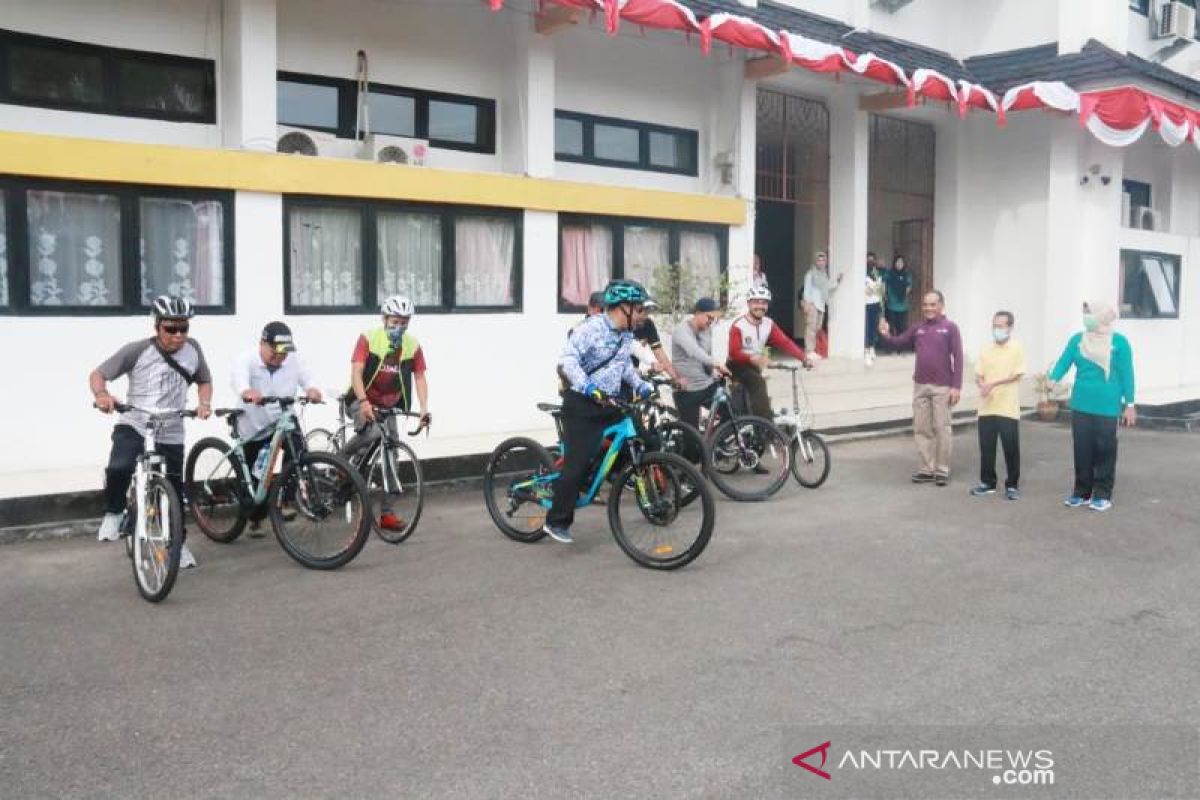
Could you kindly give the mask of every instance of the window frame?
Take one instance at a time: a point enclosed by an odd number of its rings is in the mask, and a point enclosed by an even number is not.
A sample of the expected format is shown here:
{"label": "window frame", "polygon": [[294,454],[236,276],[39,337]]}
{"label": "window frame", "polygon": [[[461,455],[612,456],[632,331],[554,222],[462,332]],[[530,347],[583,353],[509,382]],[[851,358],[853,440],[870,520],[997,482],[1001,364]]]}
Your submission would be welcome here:
{"label": "window frame", "polygon": [[1149,0],[1128,0],[1128,4],[1129,10],[1144,16],[1149,16]]}
{"label": "window frame", "polygon": [[[285,195],[283,205],[283,243],[284,313],[300,315],[378,315],[381,299],[378,290],[378,237],[377,216],[381,212],[439,215],[442,241],[441,254],[442,302],[438,305],[416,305],[417,312],[424,314],[507,314],[523,312],[523,229],[524,215],[523,210],[493,207],[331,197],[318,195]],[[290,255],[291,247],[290,211],[297,207],[335,207],[357,209],[361,215],[361,238],[363,298],[358,305],[334,306],[301,306],[293,304],[291,297],[292,284]],[[513,268],[513,303],[506,306],[469,306],[456,304],[457,256],[455,234],[457,219],[465,216],[502,217],[512,221],[514,229]]]}
{"label": "window frame", "polygon": [[[212,59],[114,47],[0,29],[0,103],[22,106],[165,121],[216,124],[217,100],[216,65]],[[102,74],[102,101],[96,104],[67,100],[28,98],[15,95],[10,87],[9,50],[13,46],[31,46],[61,51],[65,53],[100,58]],[[121,101],[120,65],[121,61],[134,61],[148,65],[199,68],[204,74],[203,109],[200,113],[170,112],[126,106]]]}
{"label": "window frame", "polygon": [[720,275],[726,278],[728,274],[728,226],[708,223],[698,223],[636,217],[618,217],[580,214],[560,213],[558,217],[556,297],[558,313],[577,313],[586,311],[586,305],[577,305],[566,302],[563,298],[563,225],[595,225],[609,227],[613,247],[611,280],[624,278],[624,232],[626,226],[638,226],[662,229],[668,231],[668,262],[673,265],[678,264],[680,256],[680,234],[684,232],[710,234],[717,236],[720,259]]}
{"label": "window frame", "polygon": [[[236,313],[236,294],[234,193],[229,191],[146,185],[133,185],[98,182],[24,178],[0,175],[0,191],[5,197],[9,305],[0,307],[0,316],[52,317],[57,316],[139,316],[151,312],[151,306],[142,303],[141,262],[140,242],[142,229],[140,201],[145,198],[174,198],[202,201],[216,201],[222,204],[222,246],[223,302],[219,305],[196,305],[196,313],[204,315],[231,315]],[[29,243],[27,191],[49,191],[114,195],[118,198],[120,210],[120,251],[121,303],[113,306],[66,305],[44,306],[33,305],[30,299],[30,274],[32,259]]]}
{"label": "window frame", "polygon": [[[1183,277],[1184,259],[1183,254],[1121,247],[1120,254],[1118,309],[1122,319],[1139,320],[1179,320],[1181,316],[1181,292]],[[1144,267],[1141,263],[1142,257],[1153,257],[1165,262],[1173,262],[1177,267],[1176,281],[1172,291],[1172,298],[1176,310],[1172,313],[1159,313],[1148,315],[1136,313],[1124,314],[1126,285],[1128,265],[1132,259],[1137,259],[1137,265],[1144,271]]]}
{"label": "window frame", "polygon": [[[583,126],[583,155],[576,155],[558,151],[556,141],[554,157],[558,161],[688,176],[699,177],[699,131],[695,130],[577,112],[560,109],[555,109],[555,118],[580,122]],[[638,133],[639,157],[637,161],[626,161],[602,158],[595,155],[595,144],[594,129],[597,124],[636,129]],[[687,144],[691,160],[691,168],[678,168],[655,165],[650,160],[650,133],[657,133],[683,137]]]}
{"label": "window frame", "polygon": [[[409,97],[415,99],[414,122],[415,131],[411,138],[429,141],[430,147],[486,154],[496,154],[496,103],[494,99],[371,82],[368,86],[368,92]],[[276,83],[283,81],[304,84],[335,87],[338,92],[338,125],[334,128],[295,124],[279,119],[278,125],[331,133],[342,139],[354,139],[357,110],[357,85],[356,80],[280,70],[276,74]],[[477,109],[476,141],[471,144],[429,137],[429,104],[432,100],[473,106]]]}

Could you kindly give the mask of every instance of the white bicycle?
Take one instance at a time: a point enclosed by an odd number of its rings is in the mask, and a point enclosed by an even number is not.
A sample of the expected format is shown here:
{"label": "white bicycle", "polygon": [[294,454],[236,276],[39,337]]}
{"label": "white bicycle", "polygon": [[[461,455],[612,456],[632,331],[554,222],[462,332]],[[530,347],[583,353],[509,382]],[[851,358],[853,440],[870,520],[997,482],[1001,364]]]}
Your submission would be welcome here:
{"label": "white bicycle", "polygon": [[[769,369],[783,370],[791,373],[793,402],[791,409],[783,408],[774,418],[774,424],[788,437],[791,454],[791,469],[793,476],[801,486],[814,489],[820,487],[828,478],[831,468],[831,460],[828,447],[823,438],[812,429],[813,418],[811,408],[799,378],[801,367],[794,364],[770,364]],[[805,395],[801,404],[801,394]]]}

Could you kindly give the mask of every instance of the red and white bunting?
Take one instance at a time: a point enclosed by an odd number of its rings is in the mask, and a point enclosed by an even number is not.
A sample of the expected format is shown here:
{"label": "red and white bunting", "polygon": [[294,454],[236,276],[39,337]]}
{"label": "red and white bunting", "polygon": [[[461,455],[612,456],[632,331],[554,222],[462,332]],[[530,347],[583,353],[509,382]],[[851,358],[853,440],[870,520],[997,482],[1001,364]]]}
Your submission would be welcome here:
{"label": "red and white bunting", "polygon": [[1079,94],[1063,82],[1032,82],[1010,88],[1005,94],[1001,106],[1004,111],[1028,110],[1049,108],[1060,111],[1069,112],[1077,111],[1079,106]]}
{"label": "red and white bunting", "polygon": [[701,42],[702,52],[706,55],[711,51],[711,44],[714,39],[744,49],[755,50],[780,56],[786,61],[791,62],[791,54],[786,40],[777,33],[746,17],[724,13],[708,16],[701,24]]}
{"label": "red and white bunting", "polygon": [[936,100],[958,103],[958,91],[953,81],[944,75],[932,69],[920,68],[914,71],[911,79],[913,90],[916,95]]}
{"label": "red and white bunting", "polygon": [[969,108],[991,111],[998,115],[998,124],[1004,125],[1004,111],[994,93],[982,86],[960,79],[958,86],[958,109],[960,118],[965,117]]}
{"label": "red and white bunting", "polygon": [[1195,140],[1200,119],[1200,112],[1133,87],[1081,93],[1079,113],[1080,122],[1101,141],[1112,146],[1126,146],[1138,140],[1152,126],[1167,145],[1177,147],[1189,139]]}
{"label": "red and white bunting", "polygon": [[811,71],[826,73],[837,73],[846,70],[844,49],[838,46],[828,44],[787,32],[782,32],[782,37],[787,42],[792,62]]}
{"label": "red and white bunting", "polygon": [[616,34],[620,21],[625,21],[648,28],[678,30],[688,33],[700,31],[701,27],[692,11],[675,0],[605,0],[606,23],[610,34]]}

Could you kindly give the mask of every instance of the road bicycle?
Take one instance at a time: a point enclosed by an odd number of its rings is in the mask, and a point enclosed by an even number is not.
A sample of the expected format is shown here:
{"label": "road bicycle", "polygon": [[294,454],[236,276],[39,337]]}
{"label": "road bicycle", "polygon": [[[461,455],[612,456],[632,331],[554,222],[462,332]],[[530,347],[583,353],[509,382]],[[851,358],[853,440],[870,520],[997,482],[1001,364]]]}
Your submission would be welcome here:
{"label": "road bicycle", "polygon": [[415,418],[420,421],[416,428],[407,432],[410,437],[429,429],[428,417],[399,409],[375,408],[376,421],[370,424],[376,433],[364,446],[355,448],[355,453],[347,452],[346,447],[354,439],[347,439],[354,426],[347,416],[346,396],[338,399],[338,424],[334,432],[321,428],[314,428],[305,436],[309,449],[342,454],[356,468],[366,483],[373,513],[372,526],[379,537],[388,543],[397,544],[407,539],[416,528],[423,508],[423,475],[419,459],[413,449],[401,439],[395,419],[402,417]]}
{"label": "road bicycle", "polygon": [[[282,415],[273,423],[245,440],[238,434],[238,420],[244,409],[217,409],[213,413],[228,420],[231,443],[215,437],[201,439],[189,452],[185,468],[185,483],[197,525],[212,540],[223,543],[236,541],[253,515],[262,513],[264,506],[280,545],[292,558],[310,569],[334,569],[346,565],[362,550],[371,528],[371,508],[364,480],[346,460],[334,454],[308,451],[297,424],[294,407],[310,402],[306,398],[263,397],[258,405],[278,404]],[[262,442],[256,464],[247,463],[245,448],[247,442]]]}
{"label": "road bicycle", "polygon": [[[793,364],[772,364],[769,368],[791,372],[793,407],[781,409],[775,418],[775,425],[789,437],[792,475],[798,483],[807,488],[818,488],[827,480],[831,469],[831,460],[828,447],[823,438],[812,429],[812,412],[799,377],[800,367]],[[804,402],[800,403],[803,392]]]}
{"label": "road bicycle", "polygon": [[767,499],[780,490],[787,480],[791,463],[791,453],[786,436],[770,421],[761,417],[736,412],[731,394],[731,380],[720,376],[709,407],[701,410],[700,432],[706,443],[706,475],[722,493],[734,500],[751,501]]}
{"label": "road bicycle", "polygon": [[133,478],[128,492],[127,503],[120,525],[120,535],[125,541],[126,553],[131,557],[135,582],[141,596],[149,602],[160,602],[168,596],[177,577],[183,543],[183,509],[181,499],[166,475],[165,458],[157,449],[157,431],[168,420],[196,417],[195,410],[165,410],[140,408],[116,401],[113,407],[118,413],[141,412],[147,416],[147,424],[143,452],[137,457]]}
{"label": "road bicycle", "polygon": [[[592,503],[607,479],[611,486],[607,502],[608,524],[620,548],[639,565],[665,571],[685,566],[701,554],[710,540],[715,519],[714,499],[698,470],[680,456],[658,450],[654,432],[645,428],[640,407],[647,401],[627,402],[614,398],[606,401],[621,412],[621,418],[604,429],[601,446],[595,455],[575,507],[584,508]],[[560,471],[548,450],[536,440],[516,436],[501,443],[490,456],[484,474],[485,503],[494,522],[506,536],[519,542],[534,543],[546,535],[543,527]],[[537,407],[553,416],[561,434],[561,405],[540,402]],[[684,503],[686,494],[695,491],[694,502]]]}

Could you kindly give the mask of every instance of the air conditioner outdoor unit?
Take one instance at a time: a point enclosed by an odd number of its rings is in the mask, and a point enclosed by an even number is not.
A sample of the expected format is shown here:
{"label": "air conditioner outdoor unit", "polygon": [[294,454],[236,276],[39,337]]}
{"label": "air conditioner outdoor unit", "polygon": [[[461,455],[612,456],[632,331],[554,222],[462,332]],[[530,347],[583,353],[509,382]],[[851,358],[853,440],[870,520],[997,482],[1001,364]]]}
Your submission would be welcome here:
{"label": "air conditioner outdoor unit", "polygon": [[370,160],[382,163],[402,164],[412,166],[427,166],[429,157],[428,141],[404,137],[380,134],[370,134],[362,141],[359,151],[359,157],[365,160]]}
{"label": "air conditioner outdoor unit", "polygon": [[1156,231],[1160,229],[1158,213],[1152,208],[1143,206],[1133,206],[1130,227],[1137,229]]}
{"label": "air conditioner outdoor unit", "polygon": [[277,152],[299,155],[333,157],[354,157],[354,141],[347,139],[340,139],[333,134],[288,126],[277,126]]}
{"label": "air conditioner outdoor unit", "polygon": [[1183,2],[1176,0],[1168,0],[1159,4],[1157,14],[1151,17],[1151,27],[1152,37],[1156,39],[1184,39],[1195,42],[1196,37],[1196,10]]}

